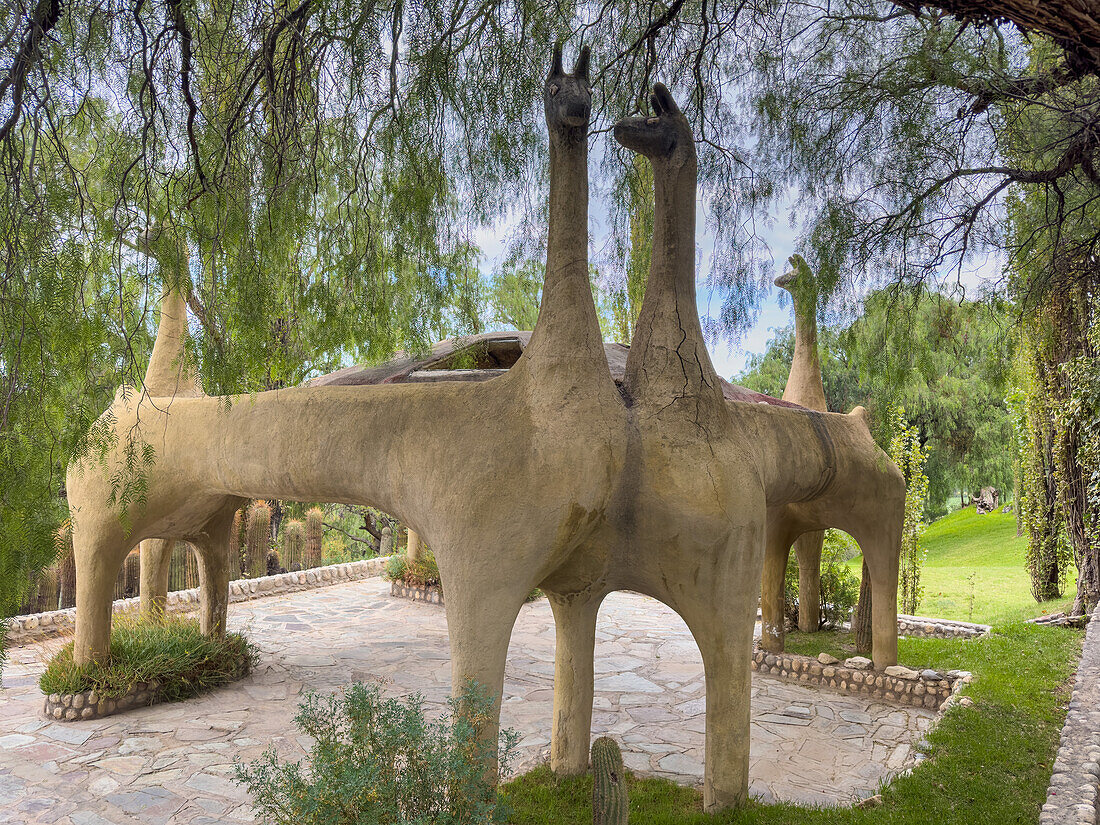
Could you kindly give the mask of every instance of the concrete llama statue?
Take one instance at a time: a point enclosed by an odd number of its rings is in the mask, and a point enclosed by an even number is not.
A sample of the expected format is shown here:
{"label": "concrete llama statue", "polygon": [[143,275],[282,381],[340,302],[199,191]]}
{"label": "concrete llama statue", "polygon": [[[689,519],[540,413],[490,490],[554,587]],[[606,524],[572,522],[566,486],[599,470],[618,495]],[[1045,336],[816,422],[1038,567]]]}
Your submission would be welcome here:
{"label": "concrete llama statue", "polygon": [[[784,507],[791,532],[837,526],[879,553],[868,553],[874,587],[875,666],[896,662],[897,551],[901,524],[890,504],[901,477],[871,439],[862,415],[826,415],[798,408],[726,401],[704,345],[695,302],[694,246],[697,163],[690,126],[663,85],[654,87],[654,117],[621,121],[615,138],[653,163],[656,195],[654,259],[621,394],[608,368],[589,282],[587,251],[587,143],[591,101],[586,48],[571,74],[564,73],[559,47],[544,86],[551,172],[547,262],[541,312],[529,345],[510,371],[483,383],[452,382],[292,388],[233,398],[146,398],[119,393],[109,412],[118,443],[104,462],[87,458],[69,467],[68,484],[78,576],[76,661],[83,664],[106,654],[113,582],[128,548],[147,536],[188,540],[200,550],[214,633],[224,629],[228,569],[225,550],[234,514],[244,499],[338,501],[375,506],[401,519],[433,548],[445,586],[454,691],[472,679],[496,699],[482,732],[495,739],[509,638],[519,609],[535,586],[548,593],[557,628],[551,767],[566,774],[587,771],[591,730],[594,634],[598,606],[607,593],[624,588],[647,593],[682,615],[703,653],[707,694],[704,805],[710,811],[746,801],[748,784],[750,663],[757,596],[771,514]],[[157,460],[145,475],[145,505],[127,504],[124,521],[111,502],[112,479],[125,465],[125,441],[132,433],[154,448]]]}

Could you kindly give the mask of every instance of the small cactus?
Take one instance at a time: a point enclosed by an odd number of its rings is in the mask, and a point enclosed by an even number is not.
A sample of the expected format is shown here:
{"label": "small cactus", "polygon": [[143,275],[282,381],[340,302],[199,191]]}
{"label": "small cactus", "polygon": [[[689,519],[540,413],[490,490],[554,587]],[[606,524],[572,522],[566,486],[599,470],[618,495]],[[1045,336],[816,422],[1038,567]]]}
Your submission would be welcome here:
{"label": "small cactus", "polygon": [[305,537],[305,559],[302,565],[303,568],[312,568],[321,566],[322,562],[323,534],[323,511],[318,507],[313,507],[306,514]]}
{"label": "small cactus", "polygon": [[593,793],[592,800],[594,825],[628,825],[628,808],[627,789],[621,751],[615,741],[607,737],[600,737],[593,742],[591,749],[591,759],[593,774]]}
{"label": "small cactus", "polygon": [[288,520],[283,526],[281,560],[291,570],[296,562],[300,565],[306,552],[307,542],[305,528],[300,520]]}
{"label": "small cactus", "polygon": [[267,574],[267,556],[270,545],[271,506],[265,501],[259,500],[252,504],[249,510],[246,532],[246,555],[249,578],[258,578]]}

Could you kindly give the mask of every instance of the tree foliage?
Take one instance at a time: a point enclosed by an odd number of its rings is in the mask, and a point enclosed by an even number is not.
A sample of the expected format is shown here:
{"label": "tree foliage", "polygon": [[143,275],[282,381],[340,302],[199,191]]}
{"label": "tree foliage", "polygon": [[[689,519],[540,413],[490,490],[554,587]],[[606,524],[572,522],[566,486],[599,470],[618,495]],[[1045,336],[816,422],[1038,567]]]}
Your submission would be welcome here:
{"label": "tree foliage", "polygon": [[[872,431],[881,444],[888,444],[894,429],[894,408],[900,405],[917,431],[927,458],[929,518],[944,513],[948,498],[960,490],[971,491],[987,484],[1005,489],[1012,480],[1012,431],[1006,401],[1011,355],[1011,320],[1002,306],[949,299],[941,294],[923,291],[901,298],[891,291],[874,292],[865,299],[863,313],[846,328],[821,326],[818,335],[823,382],[830,411],[845,412],[860,404],[871,412]],[[779,330],[763,354],[751,357],[748,367],[735,381],[755,390],[779,397],[785,387],[793,354],[793,330]]]}
{"label": "tree foliage", "polygon": [[896,408],[889,454],[904,475],[906,484],[905,513],[902,531],[899,573],[899,607],[904,614],[915,615],[925,592],[920,581],[925,552],[919,541],[925,529],[924,515],[928,498],[929,484],[925,471],[926,456],[921,444],[918,428],[910,423],[903,408]]}

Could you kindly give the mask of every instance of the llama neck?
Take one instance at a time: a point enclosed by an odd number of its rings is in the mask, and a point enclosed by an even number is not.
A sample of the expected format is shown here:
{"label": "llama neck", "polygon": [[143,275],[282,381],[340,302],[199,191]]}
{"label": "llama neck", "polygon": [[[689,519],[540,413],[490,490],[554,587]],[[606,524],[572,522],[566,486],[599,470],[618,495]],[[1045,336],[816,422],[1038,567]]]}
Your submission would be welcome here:
{"label": "llama neck", "polygon": [[188,337],[187,307],[180,283],[168,287],[160,302],[160,318],[156,337],[144,380],[144,386],[147,393],[157,397],[169,397],[174,396],[189,397],[202,396],[200,385],[192,366],[187,363],[185,353]]}
{"label": "llama neck", "polygon": [[539,381],[574,384],[588,380],[596,381],[613,390],[590,284],[588,268],[588,186],[587,139],[582,130],[578,140],[551,139],[548,242],[545,278],[538,320],[525,356],[539,374]]}
{"label": "llama neck", "polygon": [[712,397],[715,402],[722,401],[719,382],[705,345],[698,316],[695,285],[696,163],[692,160],[675,169],[663,164],[654,164],[655,207],[652,260],[646,290],[627,361],[624,385],[634,399],[663,407],[687,397]]}
{"label": "llama neck", "polygon": [[823,387],[818,348],[816,299],[800,290],[792,290],[795,318],[795,345],[789,377],[782,399],[816,410],[827,411],[827,405]]}

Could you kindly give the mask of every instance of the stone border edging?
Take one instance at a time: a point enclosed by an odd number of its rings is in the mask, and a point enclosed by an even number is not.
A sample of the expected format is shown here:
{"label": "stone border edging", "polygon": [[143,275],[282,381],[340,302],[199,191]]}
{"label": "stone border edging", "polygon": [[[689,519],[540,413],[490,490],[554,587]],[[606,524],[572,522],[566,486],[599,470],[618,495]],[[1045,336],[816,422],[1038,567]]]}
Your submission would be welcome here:
{"label": "stone border edging", "polygon": [[[354,581],[381,575],[389,556],[367,559],[252,579],[232,580],[229,589],[229,602],[234,603],[275,595]],[[8,643],[13,646],[37,642],[50,637],[73,632],[75,621],[75,608],[8,618]],[[192,589],[170,592],[167,596],[167,612],[185,612],[199,605],[199,589]],[[114,614],[138,609],[139,597],[114,601],[112,609]]]}
{"label": "stone border edging", "polygon": [[[159,692],[159,685],[156,681],[135,683],[123,695],[116,697],[100,697],[94,689],[73,694],[50,694],[45,698],[43,712],[46,718],[63,722],[96,719],[122,712],[134,708],[152,705],[164,701]],[[237,667],[225,684],[241,679],[250,672],[250,657],[246,654],[238,663]]]}
{"label": "stone border edging", "polygon": [[991,626],[983,624],[954,620],[898,614],[898,631],[900,635],[939,638],[973,638],[987,634],[991,631]]}
{"label": "stone border edging", "polygon": [[1097,823],[1097,798],[1100,781],[1100,605],[1097,605],[1088,624],[1069,706],[1053,768],[1046,801],[1042,807],[1039,819],[1040,825],[1076,825]]}
{"label": "stone border edging", "polygon": [[391,580],[391,596],[409,599],[413,601],[430,603],[445,606],[443,590],[436,585],[411,585],[398,580]]}
{"label": "stone border edging", "polygon": [[949,704],[956,693],[971,680],[971,674],[964,671],[950,671],[946,673],[931,670],[917,671],[901,666],[892,666],[883,671],[872,670],[870,661],[861,657],[853,657],[841,662],[823,652],[818,659],[787,653],[775,654],[756,648],[753,652],[751,668],[761,674],[800,683],[820,686],[851,694],[862,695],[897,703],[939,709]]}

